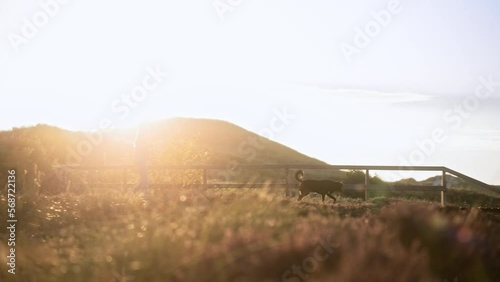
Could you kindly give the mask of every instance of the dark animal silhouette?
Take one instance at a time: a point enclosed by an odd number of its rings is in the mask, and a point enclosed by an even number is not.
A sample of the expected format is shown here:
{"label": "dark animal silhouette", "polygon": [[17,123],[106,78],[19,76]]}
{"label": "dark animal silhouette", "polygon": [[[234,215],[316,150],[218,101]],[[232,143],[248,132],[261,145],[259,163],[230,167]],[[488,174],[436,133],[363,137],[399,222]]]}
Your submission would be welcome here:
{"label": "dark animal silhouette", "polygon": [[315,192],[322,195],[322,201],[324,204],[325,196],[327,196],[333,199],[335,204],[336,199],[333,195],[334,192],[342,192],[343,183],[327,180],[303,180],[304,175],[304,171],[298,170],[295,174],[295,179],[300,183],[299,188],[300,194],[297,201],[299,201],[310,193]]}

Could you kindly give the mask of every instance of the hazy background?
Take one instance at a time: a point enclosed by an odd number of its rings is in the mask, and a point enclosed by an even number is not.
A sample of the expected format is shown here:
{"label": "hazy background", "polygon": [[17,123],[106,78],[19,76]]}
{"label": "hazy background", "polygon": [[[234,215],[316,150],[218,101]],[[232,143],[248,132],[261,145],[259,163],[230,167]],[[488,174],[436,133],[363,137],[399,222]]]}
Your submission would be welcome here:
{"label": "hazy background", "polygon": [[[435,129],[441,128],[448,138],[424,158],[423,165],[444,165],[492,184],[500,184],[500,86],[491,98],[480,102],[476,110],[469,113],[459,126],[444,120],[442,115],[472,95],[481,77],[493,76],[500,82],[500,4],[496,1],[429,1],[401,1],[402,13],[393,16],[391,23],[348,63],[339,46],[343,42],[353,44],[357,26],[362,29],[373,18],[371,13],[385,9],[389,1],[360,0],[348,1],[244,1],[225,14],[222,21],[211,0],[183,1],[67,1],[39,31],[16,51],[10,41],[13,33],[20,35],[26,18],[31,20],[41,9],[38,1],[0,0],[0,129],[45,123],[73,130],[97,130],[102,119],[109,118],[117,128],[135,126],[144,121],[180,116],[224,119],[256,132],[268,127],[275,114],[273,110],[285,108],[295,116],[284,130],[274,133],[274,140],[332,164],[378,164],[397,165],[420,149],[415,143],[430,137]],[[149,96],[124,118],[112,110],[112,104],[139,84],[147,73],[146,68],[157,66],[171,74]]]}

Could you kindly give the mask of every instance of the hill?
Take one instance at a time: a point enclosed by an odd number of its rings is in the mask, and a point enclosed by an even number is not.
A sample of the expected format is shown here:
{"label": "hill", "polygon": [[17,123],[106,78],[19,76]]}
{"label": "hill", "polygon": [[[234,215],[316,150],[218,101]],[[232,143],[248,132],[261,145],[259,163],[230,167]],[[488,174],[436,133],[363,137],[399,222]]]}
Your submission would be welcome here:
{"label": "hill", "polygon": [[[283,145],[265,138],[226,121],[217,120],[186,118],[176,118],[148,124],[146,134],[149,141],[151,155],[155,157],[154,162],[159,164],[158,155],[167,156],[162,161],[169,164],[186,164],[190,163],[218,165],[224,165],[231,161],[253,164],[281,164],[285,163],[326,164],[323,162],[309,157]],[[26,161],[41,163],[96,165],[125,164],[133,164],[133,143],[137,129],[121,130],[114,130],[106,132],[74,132],[47,125],[39,125],[31,127],[14,128],[13,130],[0,132],[0,163],[20,164]],[[205,155],[204,159],[181,158],[177,155],[182,151],[187,151],[194,155]]]}
{"label": "hill", "polygon": [[[149,165],[213,165],[227,167],[226,172],[233,178],[234,164],[285,164],[289,163],[312,164],[325,164],[324,162],[309,157],[283,145],[265,138],[226,121],[188,118],[174,118],[144,125],[145,135],[149,144]],[[13,130],[0,132],[0,171],[15,167],[20,171],[26,171],[28,179],[38,178],[54,185],[55,172],[53,167],[59,165],[86,165],[90,166],[121,165],[134,165],[134,149],[133,145],[137,129],[88,132],[74,132],[47,125],[38,125],[31,127],[14,128]],[[240,181],[254,177],[265,178],[277,173],[271,170],[257,175],[253,172],[239,173]],[[217,176],[229,179],[220,172]],[[276,177],[283,177],[282,173]]]}
{"label": "hill", "polygon": [[[176,118],[151,124],[149,129],[153,131],[152,138],[161,142],[159,148],[171,149],[191,149],[195,152],[199,153],[203,152],[208,154],[207,158],[203,160],[196,160],[197,164],[201,163],[215,165],[226,165],[231,161],[243,164],[285,164],[290,163],[313,164],[326,164],[316,159],[309,157],[290,148],[249,131],[231,123],[220,120],[185,118]],[[186,160],[175,159],[170,161],[185,163]]]}

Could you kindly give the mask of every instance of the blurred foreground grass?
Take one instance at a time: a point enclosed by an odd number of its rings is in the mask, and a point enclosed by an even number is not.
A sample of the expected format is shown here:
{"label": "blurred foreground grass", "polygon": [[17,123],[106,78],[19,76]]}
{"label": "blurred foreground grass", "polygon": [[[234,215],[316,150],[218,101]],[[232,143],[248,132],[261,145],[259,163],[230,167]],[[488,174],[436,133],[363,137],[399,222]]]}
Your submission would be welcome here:
{"label": "blurred foreground grass", "polygon": [[[199,281],[485,281],[500,281],[500,215],[482,212],[476,209],[461,210],[453,207],[441,208],[436,203],[376,197],[367,202],[342,197],[336,205],[329,202],[323,205],[318,197],[309,197],[298,203],[295,198],[286,198],[276,191],[266,190],[211,190],[201,193],[195,190],[155,190],[147,203],[138,196],[110,190],[52,196],[23,195],[18,197],[17,258],[17,272],[15,276],[7,273],[7,231],[3,227],[0,232],[0,281]],[[6,219],[6,198],[2,195],[0,217]]]}

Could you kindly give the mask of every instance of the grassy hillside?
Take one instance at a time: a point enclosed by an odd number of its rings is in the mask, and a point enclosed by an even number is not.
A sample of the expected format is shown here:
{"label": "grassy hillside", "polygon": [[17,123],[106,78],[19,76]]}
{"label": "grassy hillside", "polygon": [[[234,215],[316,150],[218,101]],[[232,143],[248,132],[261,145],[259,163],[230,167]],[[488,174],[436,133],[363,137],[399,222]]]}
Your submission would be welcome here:
{"label": "grassy hillside", "polygon": [[283,164],[290,163],[313,164],[326,164],[323,162],[309,157],[283,145],[260,136],[228,122],[219,120],[198,119],[186,118],[177,118],[152,124],[151,128],[154,132],[153,137],[164,141],[167,147],[177,143],[192,142],[194,149],[204,151],[209,153],[210,157],[205,160],[205,164],[225,165],[230,161],[236,161],[240,163],[263,164]]}
{"label": "grassy hillside", "polygon": [[[146,125],[145,134],[149,144],[149,165],[183,164],[212,165],[227,167],[224,171],[211,172],[209,178],[237,182],[243,182],[258,179],[274,178],[278,180],[284,176],[282,171],[245,171],[234,173],[234,164],[282,164],[289,163],[312,164],[325,164],[320,161],[304,155],[294,150],[227,122],[218,120],[178,118],[156,122]],[[20,171],[26,171],[27,175],[19,180],[28,182],[19,187],[37,186],[31,180],[37,176],[42,191],[57,190],[61,187],[60,178],[53,169],[54,166],[67,164],[99,166],[106,165],[134,165],[134,141],[137,130],[113,130],[105,132],[73,132],[46,125],[39,125],[32,127],[26,127],[0,132],[0,172],[15,166]],[[183,181],[179,171],[171,177],[159,177],[167,173],[158,171],[156,179],[165,182],[175,178],[177,182],[194,182],[193,172],[189,172]],[[89,176],[82,173],[78,179],[74,179],[73,183],[84,183]],[[118,177],[107,171],[107,183]]]}
{"label": "grassy hillside", "polygon": [[[264,164],[296,163],[311,164],[325,164],[320,161],[309,157],[287,147],[258,135],[228,122],[217,120],[182,118],[176,118],[149,124],[147,132],[152,156],[162,155],[168,157],[162,160],[155,157],[154,161],[175,164],[185,164],[191,161],[204,164],[224,165],[230,161],[235,160],[241,163]],[[85,152],[79,164],[133,164],[133,146],[136,130],[114,130],[105,132],[101,141],[98,133],[86,132],[73,132],[46,125],[38,125],[33,127],[16,128],[10,131],[0,131],[0,163],[19,163],[25,160],[42,164],[59,163],[59,164],[74,163],[77,158],[72,158],[71,152],[81,149]],[[189,151],[195,155],[200,154],[208,154],[207,158],[201,159],[177,158],[175,151]],[[92,143],[91,150],[87,155],[86,148],[87,142]]]}
{"label": "grassy hillside", "polygon": [[[325,163],[307,156],[283,145],[260,136],[231,123],[221,120],[186,118],[174,118],[148,124],[145,131],[148,136],[150,149],[153,156],[151,162],[155,164],[202,164],[223,166],[232,161],[244,164],[283,164],[288,163],[321,164]],[[114,130],[108,135],[114,143],[131,145],[135,137],[136,129],[131,130]],[[130,157],[128,161],[133,163],[132,153],[128,152]],[[185,151],[183,156],[181,151]],[[133,148],[129,147],[129,151]]]}

